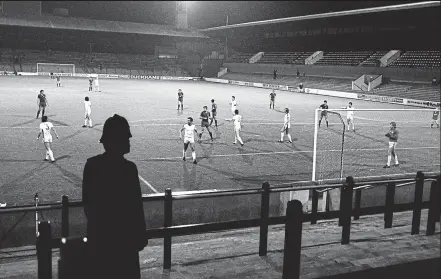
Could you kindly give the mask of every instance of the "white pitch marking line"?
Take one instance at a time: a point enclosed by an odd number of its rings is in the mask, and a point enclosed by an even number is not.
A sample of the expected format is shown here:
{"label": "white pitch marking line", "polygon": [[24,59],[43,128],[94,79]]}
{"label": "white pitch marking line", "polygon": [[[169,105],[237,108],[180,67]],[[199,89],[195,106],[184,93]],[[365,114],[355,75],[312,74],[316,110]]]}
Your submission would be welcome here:
{"label": "white pitch marking line", "polygon": [[145,184],[155,193],[159,193],[159,191],[158,191],[147,181],[142,177],[139,175],[138,174],[139,179]]}
{"label": "white pitch marking line", "polygon": [[163,118],[159,119],[147,119],[139,120],[129,121],[129,123],[145,122],[149,121],[151,122],[158,121],[173,120],[181,120],[184,118]]}
{"label": "white pitch marking line", "polygon": [[[140,124],[130,125],[130,127],[149,126],[182,126],[184,122],[180,123],[144,123]],[[262,123],[254,122],[245,122],[244,125],[283,125],[283,122],[260,122]],[[4,126],[0,128],[1,129],[34,129],[39,127],[33,126],[20,126],[12,127]],[[367,127],[378,127],[378,124],[366,123],[357,123],[357,125]],[[304,123],[291,123],[292,126],[303,126],[314,125],[314,123],[308,122]],[[150,120],[140,120],[128,122],[131,123],[136,123],[148,121],[157,121],[160,119],[154,119]],[[407,126],[400,126],[403,128],[424,128],[424,126],[417,126],[413,125]],[[78,126],[53,126],[57,128],[77,127]],[[330,123],[333,125],[338,125],[342,123]],[[94,126],[103,126],[103,124],[95,124]],[[384,125],[382,126],[386,127],[389,125]],[[166,119],[169,120],[176,120],[174,119]],[[427,122],[422,122],[423,125]],[[166,120],[165,118],[160,120]]]}
{"label": "white pitch marking line", "polygon": [[[302,151],[291,151],[269,152],[254,153],[234,154],[220,154],[208,156],[211,158],[216,157],[231,157],[244,156],[267,155],[285,154],[308,153],[313,153],[313,151],[311,150],[306,150]],[[415,147],[413,148],[395,148],[398,150],[409,150],[430,149],[440,149],[440,147]],[[156,158],[149,158],[145,160],[163,160],[182,159],[182,157],[158,157]],[[379,149],[358,149],[346,150],[347,152],[351,151],[383,151],[386,149],[382,148],[377,148]],[[317,151],[321,153],[328,152],[341,152],[341,149],[337,149],[333,150],[327,150]]]}

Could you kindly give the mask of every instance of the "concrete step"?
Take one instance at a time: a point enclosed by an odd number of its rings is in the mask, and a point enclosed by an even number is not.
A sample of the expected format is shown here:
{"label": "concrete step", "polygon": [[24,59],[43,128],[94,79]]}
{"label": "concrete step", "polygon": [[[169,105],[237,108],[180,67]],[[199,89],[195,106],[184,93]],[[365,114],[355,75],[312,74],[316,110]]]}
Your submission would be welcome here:
{"label": "concrete step", "polygon": [[[301,278],[316,278],[349,273],[401,264],[401,268],[395,269],[395,273],[401,271],[411,263],[421,260],[435,259],[440,257],[440,227],[438,222],[435,236],[425,236],[427,210],[422,210],[421,235],[410,235],[412,212],[394,213],[393,229],[384,229],[383,215],[363,216],[351,225],[351,244],[341,245],[341,228],[337,225],[338,220],[319,221],[317,225],[303,224],[301,260]],[[235,278],[272,279],[281,278],[283,269],[284,225],[270,226],[268,238],[268,255],[260,258],[258,254],[259,242],[259,229],[255,228],[173,238],[172,253],[172,269],[163,271],[162,257],[163,253],[162,240],[151,240],[148,246],[140,254],[140,259],[142,278],[198,279],[207,278]],[[37,260],[30,246],[16,251],[12,249],[0,250],[0,277],[5,279],[20,278],[37,278]],[[57,278],[57,266],[58,252],[53,254],[53,278]]]}

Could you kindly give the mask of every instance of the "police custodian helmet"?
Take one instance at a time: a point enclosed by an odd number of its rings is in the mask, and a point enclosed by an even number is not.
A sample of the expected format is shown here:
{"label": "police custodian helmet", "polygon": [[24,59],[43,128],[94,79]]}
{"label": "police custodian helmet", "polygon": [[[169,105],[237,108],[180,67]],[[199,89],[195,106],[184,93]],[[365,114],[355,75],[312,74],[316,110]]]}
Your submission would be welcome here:
{"label": "police custodian helmet", "polygon": [[133,137],[130,131],[130,127],[127,120],[123,117],[118,115],[119,114],[114,114],[114,116],[108,118],[104,124],[102,136],[100,140],[100,143],[107,142],[118,142],[118,141]]}

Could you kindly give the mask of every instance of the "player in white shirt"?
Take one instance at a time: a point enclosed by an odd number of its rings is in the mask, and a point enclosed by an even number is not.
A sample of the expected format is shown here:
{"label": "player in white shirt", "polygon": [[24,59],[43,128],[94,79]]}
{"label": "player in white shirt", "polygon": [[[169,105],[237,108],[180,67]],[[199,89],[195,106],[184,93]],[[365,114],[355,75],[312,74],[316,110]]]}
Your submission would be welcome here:
{"label": "player in white shirt", "polygon": [[95,92],[100,92],[99,85],[99,81],[97,76],[94,82],[95,82]]}
{"label": "player in white shirt", "polygon": [[236,144],[238,140],[240,143],[242,147],[244,144],[240,136],[241,124],[242,120],[242,116],[240,114],[239,116],[239,111],[237,109],[234,111],[235,115],[230,119],[224,119],[227,121],[234,121],[234,128],[235,138],[233,144]]}
{"label": "player in white shirt", "polygon": [[235,115],[235,111],[237,108],[237,103],[235,99],[235,96],[232,96],[232,99],[230,103],[229,104],[231,105],[231,109],[233,116]]}
{"label": "player in white shirt", "polygon": [[47,121],[47,116],[42,116],[42,122],[39,127],[40,131],[37,136],[37,140],[39,139],[41,134],[43,134],[43,142],[45,146],[46,150],[46,155],[44,161],[48,161],[50,157],[50,159],[52,163],[56,161],[55,160],[51,148],[52,138],[51,131],[53,131],[57,138],[58,139],[59,137],[55,130],[53,125],[52,123]]}
{"label": "player in white shirt", "polygon": [[279,141],[279,142],[283,142],[284,136],[284,134],[286,134],[290,143],[292,143],[292,141],[291,136],[289,132],[290,126],[290,116],[289,109],[287,108],[285,108],[284,124],[281,130],[281,138]]}
{"label": "player in white shirt", "polygon": [[91,102],[89,101],[89,97],[85,97],[84,105],[85,107],[85,116],[84,125],[81,127],[85,128],[85,127],[89,126],[89,128],[92,128],[91,110]]}
{"label": "player in white shirt", "polygon": [[184,124],[182,128],[180,129],[179,136],[181,140],[182,138],[182,131],[186,131],[184,133],[184,141],[183,158],[184,162],[186,159],[186,151],[188,147],[189,143],[192,151],[193,164],[197,164],[196,157],[194,136],[198,134],[197,133],[196,127],[193,123],[193,118],[188,116],[187,123],[188,124]]}
{"label": "player in white shirt", "polygon": [[57,87],[61,87],[61,77],[62,76],[58,75],[56,76],[57,86]]}
{"label": "player in white shirt", "polygon": [[346,107],[341,107],[347,110],[347,128],[348,132],[350,130],[350,126],[352,125],[352,129],[354,133],[355,132],[354,117],[354,108],[352,106],[352,102],[349,102],[348,106]]}

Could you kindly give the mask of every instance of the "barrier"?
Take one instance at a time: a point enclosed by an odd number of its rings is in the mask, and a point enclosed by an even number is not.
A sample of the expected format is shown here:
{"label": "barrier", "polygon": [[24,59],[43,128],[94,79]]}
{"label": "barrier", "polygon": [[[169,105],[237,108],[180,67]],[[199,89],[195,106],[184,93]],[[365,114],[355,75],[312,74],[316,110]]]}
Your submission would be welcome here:
{"label": "barrier", "polygon": [[356,98],[358,99],[371,101],[380,102],[390,103],[399,104],[404,104],[404,98],[395,97],[387,96],[375,95],[360,93],[358,93]]}
{"label": "barrier", "polygon": [[228,84],[229,82],[229,80],[222,79],[212,78],[205,78],[205,81],[211,82],[220,83]]}
{"label": "barrier", "polygon": [[[260,227],[259,255],[264,257],[267,253],[267,234],[269,225],[280,224],[287,222],[285,229],[293,233],[286,233],[287,237],[294,237],[294,240],[285,242],[286,262],[284,259],[284,270],[294,271],[294,277],[288,278],[296,278],[297,271],[300,267],[301,239],[301,223],[308,221],[312,223],[317,216],[321,219],[339,217],[342,228],[341,244],[348,244],[350,240],[350,234],[351,218],[358,209],[358,215],[364,215],[384,213],[385,227],[391,225],[393,212],[413,210],[412,227],[411,234],[419,234],[419,220],[422,208],[429,208],[428,227],[432,228],[439,219],[439,195],[435,188],[439,188],[441,179],[438,172],[435,177],[432,173],[426,176],[422,172],[418,172],[415,179],[375,180],[368,180],[356,182],[352,177],[347,177],[345,182],[342,186],[341,179],[332,180],[326,185],[313,185],[303,186],[306,182],[295,182],[288,186],[281,187],[276,185],[270,187],[268,183],[264,182],[261,189],[229,190],[199,193],[190,195],[173,196],[170,188],[163,194],[155,196],[154,200],[164,200],[164,224],[162,228],[156,229],[148,229],[146,235],[149,239],[158,238],[164,238],[164,269],[171,268],[171,241],[173,236],[190,235],[225,230],[254,227]],[[259,219],[253,219],[225,222],[220,222],[179,226],[173,225],[174,206],[175,200],[193,199],[203,199],[209,197],[230,197],[238,195],[249,195],[252,194],[261,194],[261,210]],[[325,212],[319,212],[313,208],[314,214],[303,214],[301,218],[289,218],[285,216],[275,217],[269,217],[269,196],[274,193],[293,191],[316,190],[342,189],[339,211]],[[392,187],[398,187],[397,184],[405,185],[416,183],[415,194],[413,203],[402,205],[394,204],[391,194],[387,196],[388,205],[379,207],[361,208],[352,209],[352,193],[354,189],[360,190],[368,186],[380,186],[386,183]],[[52,249],[62,247],[63,239],[52,239],[50,224],[44,223],[46,225],[39,226],[39,234],[37,244],[37,253],[40,278],[46,278],[52,268],[50,259]],[[422,202],[422,185],[426,181],[432,181],[431,199],[427,203]],[[297,217],[302,213],[302,204],[298,201],[289,201],[291,205],[287,212],[293,212],[293,203]],[[65,197],[63,211],[69,204]],[[72,241],[81,241],[82,237],[71,238]],[[67,260],[69,255],[64,254],[63,258]],[[78,206],[78,202],[76,202],[69,206]],[[433,235],[433,231],[428,231],[427,235]],[[296,230],[291,230],[294,222]],[[9,211],[16,211],[19,209],[10,209]],[[75,250],[82,249],[80,245]],[[316,206],[317,202],[312,203]]]}
{"label": "barrier", "polygon": [[[74,73],[76,74],[68,73],[53,73],[56,75],[67,77],[79,77],[83,78],[96,77],[106,79],[137,79],[160,80],[174,80],[181,81],[198,80],[202,79],[199,77],[186,77],[164,76],[160,76],[138,75],[129,75],[109,74],[105,74],[83,73]],[[26,76],[49,76],[51,73],[41,72],[37,73],[29,72],[17,72],[17,75]],[[7,72],[6,76],[7,75],[14,75],[14,72]],[[4,72],[0,72],[0,75],[5,75]]]}
{"label": "barrier", "polygon": [[420,100],[408,99],[403,99],[403,103],[409,105],[423,107],[433,108],[440,107],[440,102],[424,101]]}

